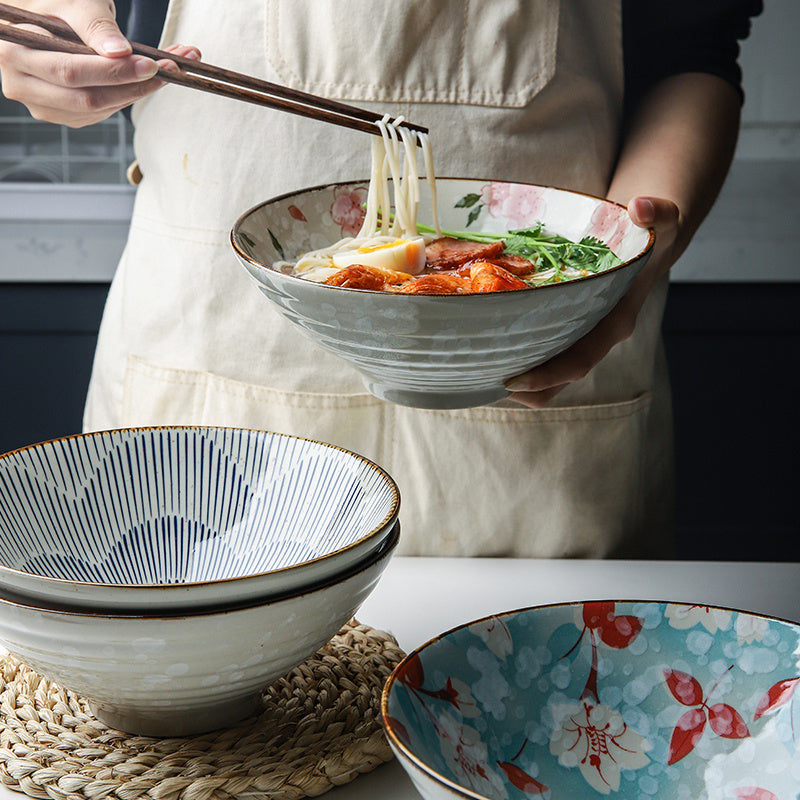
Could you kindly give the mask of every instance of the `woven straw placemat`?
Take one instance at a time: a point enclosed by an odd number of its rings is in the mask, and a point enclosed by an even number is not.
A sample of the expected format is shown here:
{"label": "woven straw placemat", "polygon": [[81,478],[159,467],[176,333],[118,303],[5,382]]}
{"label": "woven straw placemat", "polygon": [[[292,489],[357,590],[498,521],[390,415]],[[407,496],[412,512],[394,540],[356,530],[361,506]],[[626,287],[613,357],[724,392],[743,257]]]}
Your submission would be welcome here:
{"label": "woven straw placemat", "polygon": [[380,695],[387,677],[404,655],[393,636],[351,620],[323,649],[265,690],[263,712],[236,727],[194,737],[166,739],[133,736],[106,727],[92,716],[85,700],[45,679],[7,655],[0,656],[0,778],[5,786],[33,797],[57,800],[140,800],[286,800],[319,795],[393,758],[380,722]]}

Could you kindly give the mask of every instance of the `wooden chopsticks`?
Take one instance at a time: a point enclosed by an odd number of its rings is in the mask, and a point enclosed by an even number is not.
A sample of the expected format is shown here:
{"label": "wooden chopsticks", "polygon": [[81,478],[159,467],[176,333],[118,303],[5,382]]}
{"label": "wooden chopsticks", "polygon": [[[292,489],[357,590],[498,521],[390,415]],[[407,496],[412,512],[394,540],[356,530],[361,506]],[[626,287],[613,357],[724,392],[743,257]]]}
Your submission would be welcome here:
{"label": "wooden chopsticks", "polygon": [[[276,84],[199,61],[183,57],[142,44],[131,42],[133,53],[157,60],[168,59],[180,67],[178,72],[159,69],[156,75],[164,81],[227,97],[277,109],[373,134],[378,132],[377,122],[384,118],[381,114]],[[0,24],[0,38],[35,49],[81,54],[95,55],[95,51],[84,44],[70,26],[60,19],[37,14],[0,2],[0,19],[12,24]],[[53,36],[47,36],[15,26],[19,24],[32,24],[47,30]],[[416,132],[427,133],[428,129],[403,120],[400,124]]]}

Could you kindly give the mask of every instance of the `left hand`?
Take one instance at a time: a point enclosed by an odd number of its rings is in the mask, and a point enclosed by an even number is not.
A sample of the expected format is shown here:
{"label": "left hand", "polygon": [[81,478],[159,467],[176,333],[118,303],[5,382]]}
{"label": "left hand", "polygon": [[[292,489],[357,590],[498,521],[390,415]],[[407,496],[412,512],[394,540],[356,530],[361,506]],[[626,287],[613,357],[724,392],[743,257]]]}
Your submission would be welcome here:
{"label": "left hand", "polygon": [[656,244],[649,260],[625,295],[610,312],[587,334],[560,354],[526,372],[509,380],[505,385],[512,393],[509,398],[532,408],[543,408],[567,385],[584,377],[618,343],[632,335],[638,315],[651,288],[658,278],[672,266],[676,257],[675,248],[680,222],[680,211],[674,202],[661,198],[635,197],[628,205],[628,211],[634,223],[642,227],[651,227],[655,229]]}

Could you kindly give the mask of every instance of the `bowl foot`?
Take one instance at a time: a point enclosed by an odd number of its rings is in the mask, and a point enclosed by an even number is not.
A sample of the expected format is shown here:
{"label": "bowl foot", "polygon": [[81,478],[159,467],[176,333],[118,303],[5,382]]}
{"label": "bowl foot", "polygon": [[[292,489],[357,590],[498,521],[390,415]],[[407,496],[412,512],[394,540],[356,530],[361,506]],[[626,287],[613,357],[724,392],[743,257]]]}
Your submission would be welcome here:
{"label": "bowl foot", "polygon": [[261,707],[261,692],[255,694],[193,709],[172,710],[167,707],[140,709],[131,708],[125,709],[114,706],[90,703],[91,710],[95,717],[109,727],[136,735],[166,738],[188,736],[230,727],[246,718],[259,712]]}
{"label": "bowl foot", "polygon": [[485,389],[458,392],[418,391],[397,388],[374,382],[365,381],[366,388],[372,394],[382,400],[400,405],[418,408],[437,409],[453,409],[475,407],[487,405],[508,397],[510,393],[502,385]]}

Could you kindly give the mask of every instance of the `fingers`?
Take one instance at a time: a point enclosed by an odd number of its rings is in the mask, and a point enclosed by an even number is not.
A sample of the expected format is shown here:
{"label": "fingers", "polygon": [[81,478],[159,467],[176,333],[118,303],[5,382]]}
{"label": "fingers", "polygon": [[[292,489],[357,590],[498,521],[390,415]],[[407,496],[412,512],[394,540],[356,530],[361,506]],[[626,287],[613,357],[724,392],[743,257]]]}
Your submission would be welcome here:
{"label": "fingers", "polygon": [[110,0],[28,0],[16,3],[38,14],[59,18],[68,24],[83,42],[100,54],[113,58],[128,56],[132,53],[130,44],[122,33],[117,23],[115,4]]}
{"label": "fingers", "polygon": [[[78,127],[101,120],[157,88],[160,83],[152,80],[158,68],[153,60],[131,55],[131,47],[122,35],[115,21],[113,5],[105,0],[82,0],[78,2],[27,3],[35,12],[63,18],[88,45],[115,57],[80,55],[38,50],[8,43],[0,48],[0,72],[4,94],[10,99],[23,103],[35,118],[55,123]],[[45,35],[47,31],[31,26],[25,26]]]}
{"label": "fingers", "polygon": [[15,54],[11,63],[2,57],[3,92],[8,98],[23,103],[35,118],[72,127],[80,127],[102,120],[153,91],[162,85],[162,81],[154,78],[159,65],[149,59],[133,57],[117,59],[29,50],[25,48],[17,48],[25,52]]}
{"label": "fingers", "polygon": [[70,127],[81,127],[99,122],[153,92],[163,84],[159,78],[139,83],[105,87],[95,87],[83,89],[69,89],[48,84],[44,84],[40,81],[32,81],[30,90],[26,88],[26,81],[22,81],[20,85],[25,99],[25,104],[34,118],[56,124],[61,124]]}
{"label": "fingers", "polygon": [[14,54],[12,67],[16,73],[38,79],[43,82],[67,88],[81,88],[95,86],[109,86],[142,81],[152,78],[156,74],[157,68],[156,62],[151,59],[140,56],[133,56],[111,59],[98,56],[72,54],[37,50],[22,47]]}
{"label": "fingers", "polygon": [[628,205],[628,212],[633,222],[640,227],[650,227],[655,228],[657,232],[677,228],[680,220],[680,214],[677,204],[667,199],[639,196],[632,199]]}
{"label": "fingers", "polygon": [[569,383],[565,383],[560,385],[537,391],[525,391],[513,392],[508,398],[512,400],[533,409],[545,408]]}
{"label": "fingers", "polygon": [[169,52],[179,56],[195,60],[200,60],[202,57],[200,50],[196,47],[192,45],[175,44],[164,47],[164,52]]}
{"label": "fingers", "polygon": [[[0,69],[4,94],[10,99],[24,103],[34,118],[71,127],[82,127],[102,120],[148,95],[163,85],[163,81],[155,77],[158,69],[178,69],[172,61],[154,61],[148,58],[128,54],[115,57],[80,55],[35,50],[0,42]],[[192,46],[174,45],[167,49],[172,53],[190,58],[200,58],[200,52]],[[87,17],[83,22],[96,36],[113,33],[113,29],[93,21],[96,17]],[[79,24],[72,20],[73,28]]]}

